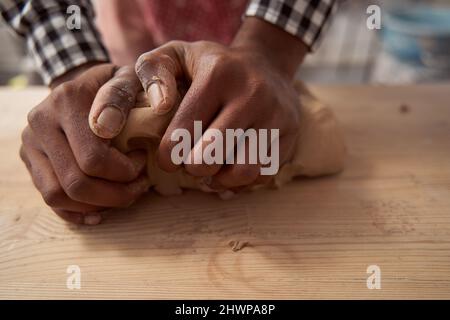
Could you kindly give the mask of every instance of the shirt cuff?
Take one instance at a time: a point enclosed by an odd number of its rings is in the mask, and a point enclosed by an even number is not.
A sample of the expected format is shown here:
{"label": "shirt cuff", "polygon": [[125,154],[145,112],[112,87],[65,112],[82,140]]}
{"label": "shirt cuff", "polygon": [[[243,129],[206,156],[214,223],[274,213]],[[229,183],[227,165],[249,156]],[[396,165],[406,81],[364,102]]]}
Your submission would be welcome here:
{"label": "shirt cuff", "polygon": [[108,62],[109,58],[106,50],[101,43],[100,37],[95,28],[87,18],[83,16],[81,18],[81,28],[72,30],[69,29],[66,24],[66,17],[62,14],[54,15],[49,19],[42,19],[39,24],[36,24],[32,31],[27,37],[27,46],[45,83],[48,84],[53,80],[74,68],[93,61]]}

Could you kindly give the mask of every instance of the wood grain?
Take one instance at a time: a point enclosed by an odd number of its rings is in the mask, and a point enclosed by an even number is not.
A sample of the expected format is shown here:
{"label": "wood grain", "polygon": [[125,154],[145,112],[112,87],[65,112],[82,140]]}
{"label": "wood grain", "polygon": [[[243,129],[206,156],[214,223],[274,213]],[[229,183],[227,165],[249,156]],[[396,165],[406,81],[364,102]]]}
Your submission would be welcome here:
{"label": "wood grain", "polygon": [[[21,129],[26,122],[27,111],[47,94],[45,90],[37,88],[20,91],[0,90],[1,113],[0,126],[1,159],[0,164],[0,298],[62,298],[67,299],[90,298],[355,298],[450,298],[450,85],[403,87],[325,87],[313,88],[319,97],[332,105],[346,132],[350,154],[347,169],[341,175],[313,180],[303,179],[295,181],[281,190],[260,191],[243,195],[231,201],[222,201],[211,195],[189,192],[180,197],[163,198],[151,193],[129,209],[112,211],[103,225],[95,227],[79,227],[65,224],[47,208],[36,190],[18,156]],[[80,291],[66,289],[66,267],[79,264],[82,274]],[[381,269],[381,290],[368,290],[366,286],[366,267],[377,264]],[[229,245],[230,241],[247,241],[248,245],[235,253]],[[408,111],[401,111],[401,105],[408,105]]]}

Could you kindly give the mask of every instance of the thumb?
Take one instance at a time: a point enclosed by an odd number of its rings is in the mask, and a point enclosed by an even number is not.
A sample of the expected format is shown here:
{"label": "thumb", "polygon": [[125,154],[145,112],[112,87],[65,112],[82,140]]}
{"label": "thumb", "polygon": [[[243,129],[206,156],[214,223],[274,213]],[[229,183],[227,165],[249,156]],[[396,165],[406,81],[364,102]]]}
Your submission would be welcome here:
{"label": "thumb", "polygon": [[102,138],[111,139],[118,135],[124,126],[130,109],[134,108],[137,95],[143,89],[140,82],[131,66],[126,66],[118,69],[110,80],[103,84],[97,93],[92,105],[89,116],[89,124],[92,131],[98,136]]}
{"label": "thumb", "polygon": [[138,59],[135,66],[135,71],[140,80],[149,100],[151,106],[157,114],[165,114],[174,108],[179,100],[179,95],[177,85],[177,80],[182,80],[185,76],[183,70],[189,69],[185,66],[184,53],[188,49],[184,42],[180,41],[172,41],[167,44],[160,47],[149,52],[142,54]]}

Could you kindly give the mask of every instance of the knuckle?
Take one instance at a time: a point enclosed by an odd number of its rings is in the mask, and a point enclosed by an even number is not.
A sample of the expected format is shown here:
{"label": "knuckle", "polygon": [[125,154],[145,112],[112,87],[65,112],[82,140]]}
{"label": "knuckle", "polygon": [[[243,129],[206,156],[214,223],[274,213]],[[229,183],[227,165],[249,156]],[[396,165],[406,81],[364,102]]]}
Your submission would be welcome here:
{"label": "knuckle", "polygon": [[212,66],[216,69],[221,70],[227,69],[227,67],[231,64],[231,60],[229,56],[223,53],[217,53],[212,56],[210,62]]}
{"label": "knuckle", "polygon": [[29,126],[28,126],[22,131],[21,138],[22,144],[29,144],[32,138],[32,135],[31,130]]}
{"label": "knuckle", "polygon": [[31,128],[38,130],[46,121],[47,116],[46,115],[44,111],[39,106],[34,108],[28,113],[27,118],[28,123]]}
{"label": "knuckle", "polygon": [[170,40],[170,41],[166,43],[165,47],[176,47],[181,46],[186,42],[179,40]]}
{"label": "knuckle", "polygon": [[147,61],[150,56],[151,55],[147,52],[146,52],[144,53],[143,53],[137,58],[135,66],[136,69],[140,66],[146,61]]}
{"label": "knuckle", "polygon": [[102,153],[97,150],[92,150],[92,148],[86,148],[80,155],[79,164],[80,168],[85,174],[95,176],[102,172],[103,167],[105,158]]}
{"label": "knuckle", "polygon": [[169,52],[176,55],[181,54],[186,54],[186,50],[190,50],[192,48],[193,44],[192,42],[189,42],[181,40],[172,40],[161,46],[161,50],[162,48],[164,52]]}
{"label": "knuckle", "polygon": [[42,129],[48,125],[55,116],[54,114],[60,109],[67,107],[69,101],[78,101],[78,92],[82,91],[87,92],[87,88],[82,88],[73,81],[69,81],[63,83],[56,87],[48,97],[48,98],[41,103],[30,111],[27,116],[27,120],[29,125],[33,130],[37,130]]}
{"label": "knuckle", "polygon": [[232,70],[233,66],[232,67],[233,61],[226,54],[222,53],[213,53],[215,54],[210,54],[206,56],[202,62],[202,66],[209,78],[219,80],[223,78],[227,72]]}
{"label": "knuckle", "polygon": [[182,47],[186,45],[187,43],[187,42],[179,40],[170,40],[170,41],[166,43],[163,47],[165,48],[172,49]]}
{"label": "knuckle", "polygon": [[140,76],[145,68],[152,65],[154,61],[154,53],[150,52],[146,52],[146,53],[141,54],[138,58],[135,65],[135,72],[136,72],[138,76]]}
{"label": "knuckle", "polygon": [[145,80],[149,80],[153,74],[158,72],[158,69],[163,68],[167,69],[171,71],[176,71],[176,64],[172,57],[167,54],[163,53],[153,52],[145,53],[140,56],[137,60],[135,67],[135,72],[140,78]]}
{"label": "knuckle", "polygon": [[63,187],[66,193],[71,199],[76,200],[81,200],[87,185],[87,180],[85,177],[78,175],[71,174],[66,177],[64,181],[64,187]]}
{"label": "knuckle", "polygon": [[[117,81],[117,82],[110,85],[105,89],[106,91],[106,96],[111,98],[109,99],[113,100],[115,98],[119,98],[120,101],[124,102],[127,106],[131,104],[134,100],[132,93],[125,89],[129,86],[128,85],[125,81]],[[124,107],[121,103],[118,107]]]}
{"label": "knuckle", "polygon": [[203,48],[201,49],[211,47],[211,45],[215,45],[217,44],[207,40],[199,40],[197,41],[191,43],[191,44],[196,47]]}
{"label": "knuckle", "polygon": [[55,103],[58,103],[64,101],[65,99],[75,97],[78,91],[77,86],[74,81],[68,81],[61,84],[55,88],[51,96],[53,97]]}
{"label": "knuckle", "polygon": [[53,187],[42,191],[42,193],[41,193],[45,203],[49,206],[51,207],[55,207],[60,205],[62,200],[64,196],[65,195],[63,190],[59,187]]}
{"label": "knuckle", "polygon": [[73,102],[76,101],[81,105],[86,104],[90,104],[95,96],[98,90],[90,82],[84,81],[71,80],[61,84],[55,88],[49,97],[54,108],[62,109],[67,108],[73,109]]}
{"label": "knuckle", "polygon": [[166,69],[173,73],[175,73],[176,69],[177,69],[176,64],[177,64],[172,57],[167,54],[162,54],[158,57],[157,62],[157,64],[162,66]]}

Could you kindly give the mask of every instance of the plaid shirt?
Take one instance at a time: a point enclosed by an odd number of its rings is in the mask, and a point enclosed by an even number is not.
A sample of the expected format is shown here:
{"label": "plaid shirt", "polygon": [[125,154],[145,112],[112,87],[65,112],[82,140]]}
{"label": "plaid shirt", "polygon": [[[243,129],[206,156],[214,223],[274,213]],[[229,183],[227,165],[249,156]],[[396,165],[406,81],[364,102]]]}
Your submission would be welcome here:
{"label": "plaid shirt", "polygon": [[[108,54],[93,23],[95,14],[91,2],[86,0],[0,0],[0,6],[2,17],[17,34],[25,38],[29,50],[45,83],[49,83],[54,79],[62,75],[71,69],[91,61],[109,61]],[[312,50],[317,47],[320,37],[328,23],[329,19],[336,7],[336,0],[250,0],[244,16],[255,16],[282,28],[287,32],[298,37]],[[80,8],[81,30],[69,29],[66,21],[69,16],[68,7],[72,5],[76,5]]]}

